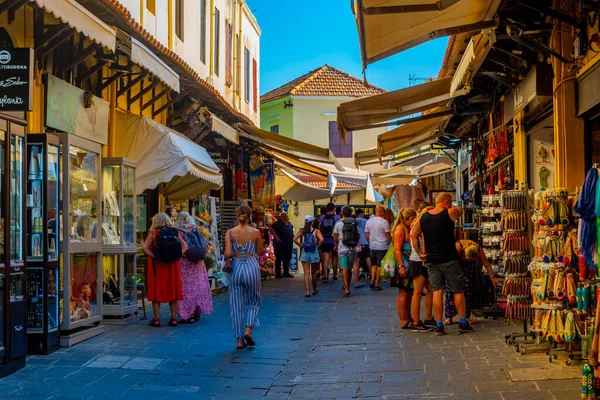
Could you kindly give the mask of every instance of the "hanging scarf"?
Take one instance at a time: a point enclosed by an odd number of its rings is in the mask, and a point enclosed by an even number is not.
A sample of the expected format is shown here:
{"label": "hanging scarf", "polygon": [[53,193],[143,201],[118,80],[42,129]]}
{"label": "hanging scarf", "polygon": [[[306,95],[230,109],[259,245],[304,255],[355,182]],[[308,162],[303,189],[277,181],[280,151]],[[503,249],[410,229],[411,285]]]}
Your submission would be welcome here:
{"label": "hanging scarf", "polygon": [[574,208],[581,218],[580,248],[588,266],[594,266],[593,255],[593,246],[597,243],[596,220],[596,212],[595,207],[596,193],[598,178],[598,170],[592,167],[589,171],[584,182],[579,198]]}

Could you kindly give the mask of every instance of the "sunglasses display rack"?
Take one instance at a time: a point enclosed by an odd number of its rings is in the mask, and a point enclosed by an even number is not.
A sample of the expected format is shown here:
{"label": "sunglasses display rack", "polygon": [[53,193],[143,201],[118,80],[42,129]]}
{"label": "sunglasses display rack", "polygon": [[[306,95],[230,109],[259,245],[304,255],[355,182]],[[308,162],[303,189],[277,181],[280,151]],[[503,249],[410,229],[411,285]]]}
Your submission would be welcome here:
{"label": "sunglasses display rack", "polygon": [[581,339],[589,329],[584,320],[590,311],[593,298],[590,287],[579,279],[577,268],[579,251],[576,224],[576,217],[572,211],[573,199],[566,190],[552,189],[537,193],[533,196],[532,233],[531,250],[532,258],[528,268],[532,278],[531,290],[532,298],[532,311],[531,332],[537,333],[535,339],[519,345],[518,350],[523,354],[530,352],[546,352],[550,362],[558,358],[558,354],[567,352],[566,364],[570,365],[575,356],[582,354],[578,349]]}
{"label": "sunglasses display rack", "polygon": [[503,292],[507,299],[506,312],[506,320],[523,320],[523,331],[510,334],[505,337],[508,344],[514,344],[516,351],[524,354],[528,351],[527,346],[536,345],[536,332],[529,329],[535,311],[533,305],[531,293],[532,277],[528,267],[531,261],[530,216],[530,197],[526,189],[520,190],[508,190],[502,191],[502,200],[503,212],[502,219],[503,241],[503,256],[502,260],[504,279]]}

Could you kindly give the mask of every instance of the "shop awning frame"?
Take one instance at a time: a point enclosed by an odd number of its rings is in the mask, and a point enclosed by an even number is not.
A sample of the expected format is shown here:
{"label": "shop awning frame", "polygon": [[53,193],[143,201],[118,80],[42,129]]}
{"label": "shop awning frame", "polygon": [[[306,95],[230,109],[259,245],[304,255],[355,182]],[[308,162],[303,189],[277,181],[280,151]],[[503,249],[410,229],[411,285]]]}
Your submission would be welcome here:
{"label": "shop awning frame", "polygon": [[[417,113],[424,112],[436,107],[447,106],[452,97],[450,91],[453,78],[448,77],[394,91],[346,102],[339,105],[337,111],[338,130],[345,143],[346,131],[354,131],[381,127],[438,117],[441,114],[424,114],[406,121],[386,122]],[[456,91],[454,97],[466,94],[470,88],[465,87],[463,91]],[[454,112],[451,110],[443,110],[442,113],[448,114]]]}
{"label": "shop awning frame", "polygon": [[115,53],[116,48],[116,31],[98,18],[75,0],[28,0],[46,11],[77,32],[83,34],[92,41]]}
{"label": "shop awning frame", "polygon": [[326,177],[329,175],[327,170],[310,164],[292,154],[281,151],[277,149],[262,145],[257,148],[261,152],[270,157],[278,164],[296,171],[319,177]]}
{"label": "shop awning frame", "polygon": [[171,201],[188,199],[212,189],[217,189],[223,185],[223,178],[218,167],[210,157],[205,149],[179,133],[147,117],[117,111],[116,125],[120,134],[116,136],[115,149],[117,157],[125,157],[137,162],[136,175],[136,189],[138,194],[147,189],[158,188]]}
{"label": "shop awning frame", "polygon": [[[284,193],[284,195],[288,200],[295,201],[306,201],[326,199],[332,197],[329,188],[318,188],[308,184],[299,179],[292,174],[281,168],[281,172],[288,178],[292,180],[295,184]],[[342,189],[336,188],[332,196],[337,196],[359,191],[365,190],[365,187],[357,187],[352,189]]]}
{"label": "shop awning frame", "polygon": [[[438,118],[406,124],[378,136],[377,141],[377,150],[380,163],[384,156],[388,156],[397,153],[401,152],[410,148],[420,146],[432,140],[441,135],[446,124],[450,118],[449,114]],[[434,109],[438,111],[441,109]]]}
{"label": "shop awning frame", "polygon": [[211,131],[217,133],[225,139],[232,143],[237,145],[240,143],[239,138],[240,137],[239,132],[207,109],[203,109],[201,113],[202,117],[200,118],[205,118],[205,122],[209,127]]}
{"label": "shop awning frame", "polygon": [[353,0],[352,5],[357,24],[363,65],[364,69],[370,64],[428,41],[441,37],[454,35],[467,32],[473,32],[489,28],[496,28],[499,22],[496,18],[496,14],[502,0],[492,0],[488,2],[480,0],[441,0],[433,2],[429,0]]}
{"label": "shop awning frame", "polygon": [[166,85],[178,93],[181,91],[180,86],[180,78],[178,74],[165,63],[154,53],[139,41],[132,37],[130,37],[131,43],[131,60],[136,64],[148,71],[157,77]]}
{"label": "shop awning frame", "polygon": [[304,142],[281,135],[276,134],[245,124],[237,124],[233,126],[238,130],[240,136],[253,141],[267,146],[276,151],[281,151],[294,152],[288,155],[296,155],[300,159],[325,163],[332,164],[340,171],[344,171],[344,168],[329,149],[317,146]]}

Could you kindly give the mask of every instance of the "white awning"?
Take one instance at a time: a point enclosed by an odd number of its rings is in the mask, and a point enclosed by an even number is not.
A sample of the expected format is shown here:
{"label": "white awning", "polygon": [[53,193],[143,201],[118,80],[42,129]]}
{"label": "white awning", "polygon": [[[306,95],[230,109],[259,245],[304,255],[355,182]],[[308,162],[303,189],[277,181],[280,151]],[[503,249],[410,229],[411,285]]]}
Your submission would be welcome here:
{"label": "white awning", "polygon": [[163,83],[179,93],[180,91],[180,76],[166,64],[154,53],[135,38],[131,37],[131,60],[140,66],[159,78]]}
{"label": "white awning", "polygon": [[[293,185],[283,194],[285,198],[292,201],[310,201],[330,198],[330,189],[326,188],[317,188],[304,182],[282,168],[281,172],[288,178],[293,181]],[[365,190],[363,186],[358,188],[348,189],[342,189],[336,188],[336,189],[333,195],[336,196],[363,190]]]}
{"label": "white awning", "polygon": [[488,28],[496,27],[498,23],[495,18],[501,0],[353,0],[353,10],[356,17],[362,58],[364,67],[372,63],[439,37],[454,35],[465,32],[473,32]]}
{"label": "white awning", "polygon": [[114,52],[116,48],[116,31],[103,22],[75,0],[30,0],[65,24],[88,37],[91,40]]}
{"label": "white awning", "polygon": [[153,189],[162,184],[161,191],[171,201],[177,202],[192,198],[209,190],[219,188],[222,184],[222,176],[218,167],[210,157],[205,149],[179,133],[149,118],[117,111],[116,128],[118,133],[114,146],[116,152],[115,156],[125,157],[137,162],[136,177],[136,187],[139,194],[148,189]]}
{"label": "white awning", "polygon": [[397,185],[402,184],[408,184],[414,179],[418,177],[423,178],[431,176],[435,176],[453,170],[456,166],[455,162],[448,156],[439,156],[430,154],[415,158],[402,164],[389,169],[383,169],[375,173],[372,180],[375,183],[387,185],[393,184]]}
{"label": "white awning", "polygon": [[239,135],[238,131],[222,120],[212,113],[209,112],[210,116],[210,122],[211,130],[221,135],[222,137],[235,144],[239,144]]}

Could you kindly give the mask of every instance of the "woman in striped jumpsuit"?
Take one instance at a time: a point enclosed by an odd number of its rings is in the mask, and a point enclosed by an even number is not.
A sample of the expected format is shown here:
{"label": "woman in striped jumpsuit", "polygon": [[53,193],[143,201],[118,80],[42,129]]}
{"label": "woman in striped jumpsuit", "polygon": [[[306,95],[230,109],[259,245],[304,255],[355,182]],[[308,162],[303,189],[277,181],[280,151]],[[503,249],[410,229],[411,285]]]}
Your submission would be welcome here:
{"label": "woman in striped jumpsuit", "polygon": [[[233,265],[229,287],[232,324],[234,333],[237,340],[237,348],[242,349],[248,346],[254,346],[255,344],[252,334],[253,327],[258,325],[258,314],[260,303],[260,295],[261,283],[260,268],[258,262],[258,256],[263,250],[262,238],[259,230],[249,226],[252,210],[248,205],[241,205],[236,211],[239,225],[227,231],[225,255],[226,258],[233,257]],[[244,306],[246,315],[244,320]]]}

